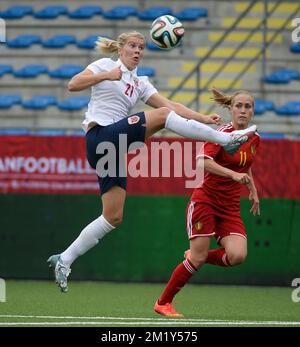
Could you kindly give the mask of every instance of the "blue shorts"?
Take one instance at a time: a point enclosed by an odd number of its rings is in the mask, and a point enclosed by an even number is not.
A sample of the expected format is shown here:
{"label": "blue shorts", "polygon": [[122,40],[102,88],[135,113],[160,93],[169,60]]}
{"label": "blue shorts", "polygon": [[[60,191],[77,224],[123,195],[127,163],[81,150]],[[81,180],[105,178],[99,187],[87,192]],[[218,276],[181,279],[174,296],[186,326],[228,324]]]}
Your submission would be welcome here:
{"label": "blue shorts", "polygon": [[[125,162],[120,165],[119,158],[124,158],[124,155],[119,155],[120,150],[125,151],[122,144],[120,148],[120,143],[124,144],[124,139],[126,138],[125,154],[127,153],[130,145],[135,142],[145,142],[145,137],[146,127],[145,125],[146,121],[144,112],[140,112],[125,118],[117,122],[107,126],[96,125],[87,132],[86,137],[87,159],[92,168],[96,169],[101,193],[102,195],[114,186],[119,186],[125,190],[126,190],[126,175],[124,166]],[[114,171],[112,175],[108,169],[113,160]],[[99,169],[105,161],[104,171]],[[114,149],[110,153],[109,146],[113,146]],[[120,142],[119,134],[122,138],[122,142]],[[99,154],[96,153],[96,148],[97,150]],[[109,163],[106,162],[108,158]]]}

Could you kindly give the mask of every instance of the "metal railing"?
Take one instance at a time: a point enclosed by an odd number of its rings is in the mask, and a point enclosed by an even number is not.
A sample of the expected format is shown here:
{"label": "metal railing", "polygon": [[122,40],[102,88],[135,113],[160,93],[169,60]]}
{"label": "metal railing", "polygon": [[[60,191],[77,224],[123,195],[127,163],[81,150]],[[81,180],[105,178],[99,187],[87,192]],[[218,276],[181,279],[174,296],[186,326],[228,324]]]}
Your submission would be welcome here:
{"label": "metal railing", "polygon": [[230,55],[214,73],[208,80],[203,87],[200,87],[200,73],[202,64],[206,62],[212,55],[215,51],[224,41],[229,34],[235,30],[243,18],[245,18],[252,8],[258,1],[254,0],[247,7],[234,22],[232,26],[226,30],[224,34],[220,38],[209,50],[205,56],[199,60],[195,67],[188,73],[180,83],[170,94],[168,98],[172,99],[184,86],[191,77],[195,74],[196,78],[196,86],[195,97],[186,105],[190,108],[193,103],[198,111],[200,106],[200,101],[199,101],[201,92],[207,89],[211,82],[223,71],[225,66],[229,64],[236,56],[241,49],[249,42],[251,38],[258,30],[263,29],[263,46],[257,54],[250,61],[238,76],[237,76],[226,90],[227,91],[234,87],[240,77],[242,77],[254,63],[258,60],[261,55],[263,56],[263,66],[262,70],[266,71],[266,50],[275,39],[280,32],[283,31],[286,26],[291,19],[300,9],[300,4],[295,12],[291,14],[281,27],[274,33],[270,40],[267,40],[267,20],[277,9],[282,2],[282,0],[278,0],[272,7],[270,11],[268,11],[268,1],[264,0],[264,17],[255,28],[251,29],[244,41],[239,44]]}
{"label": "metal railing", "polygon": [[[263,53],[264,49],[266,49],[273,43],[276,38],[285,28],[298,11],[300,11],[300,4],[299,4],[296,11],[291,14],[284,22],[281,27],[274,31],[273,35],[271,37],[265,44],[263,48],[259,50],[259,52],[251,59],[250,60],[242,70],[231,83],[228,88],[226,88],[224,92],[226,93],[232,89],[233,89],[238,80],[246,73],[249,69],[259,58]],[[216,105],[212,105],[207,111],[207,113],[210,113],[215,106]]]}
{"label": "metal railing", "polygon": [[[230,33],[237,27],[241,20],[245,17],[255,4],[256,4],[257,0],[252,0],[252,1],[244,11],[240,14],[231,27],[227,29],[217,42],[215,42],[203,58],[200,59],[196,65],[185,77],[179,84],[170,94],[167,98],[172,99],[174,95],[176,95],[178,91],[180,91],[189,79],[196,73],[196,77],[200,82],[200,67],[204,62],[210,58],[213,53],[223,42]],[[199,88],[197,88],[197,95],[199,92]],[[197,87],[199,87],[197,82],[196,88]]]}

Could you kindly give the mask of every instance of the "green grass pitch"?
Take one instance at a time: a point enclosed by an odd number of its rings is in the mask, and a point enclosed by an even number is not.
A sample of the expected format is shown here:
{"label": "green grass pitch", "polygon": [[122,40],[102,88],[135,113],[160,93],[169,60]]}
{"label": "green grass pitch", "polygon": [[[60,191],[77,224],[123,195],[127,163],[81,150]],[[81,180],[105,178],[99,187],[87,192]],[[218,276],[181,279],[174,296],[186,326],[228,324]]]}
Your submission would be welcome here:
{"label": "green grass pitch", "polygon": [[166,318],[156,314],[153,310],[154,303],[164,288],[164,284],[133,283],[86,282],[70,281],[68,294],[61,294],[53,282],[45,281],[20,281],[6,280],[6,302],[0,302],[0,326],[99,326],[112,327],[117,326],[130,327],[147,326],[151,327],[162,326],[172,327],[217,326],[300,326],[300,303],[293,302],[291,296],[293,288],[271,287],[204,285],[187,285],[177,296],[174,301],[174,307],[186,317],[182,319],[174,319]]}

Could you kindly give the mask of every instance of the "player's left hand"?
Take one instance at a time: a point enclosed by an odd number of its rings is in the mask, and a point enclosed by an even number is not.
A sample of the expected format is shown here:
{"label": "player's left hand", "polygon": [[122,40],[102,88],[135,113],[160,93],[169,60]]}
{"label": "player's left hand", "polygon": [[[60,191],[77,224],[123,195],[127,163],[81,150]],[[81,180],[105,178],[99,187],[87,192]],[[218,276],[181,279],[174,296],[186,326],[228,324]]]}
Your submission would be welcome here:
{"label": "player's left hand", "polygon": [[250,211],[254,216],[259,215],[260,215],[260,205],[258,196],[256,192],[250,192],[249,197],[249,201],[250,201],[252,205]]}
{"label": "player's left hand", "polygon": [[217,114],[210,114],[205,117],[205,123],[208,124],[213,124],[220,125],[222,124],[222,120],[220,116]]}

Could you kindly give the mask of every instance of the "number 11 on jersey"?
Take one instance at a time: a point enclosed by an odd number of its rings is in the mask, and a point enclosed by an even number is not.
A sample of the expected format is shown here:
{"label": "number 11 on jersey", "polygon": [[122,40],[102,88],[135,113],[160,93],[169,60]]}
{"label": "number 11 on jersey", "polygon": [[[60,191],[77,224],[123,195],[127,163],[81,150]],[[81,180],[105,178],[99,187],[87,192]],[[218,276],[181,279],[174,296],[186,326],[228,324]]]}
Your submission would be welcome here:
{"label": "number 11 on jersey", "polygon": [[246,165],[247,157],[247,153],[244,151],[240,151],[240,159],[239,166],[244,166]]}

